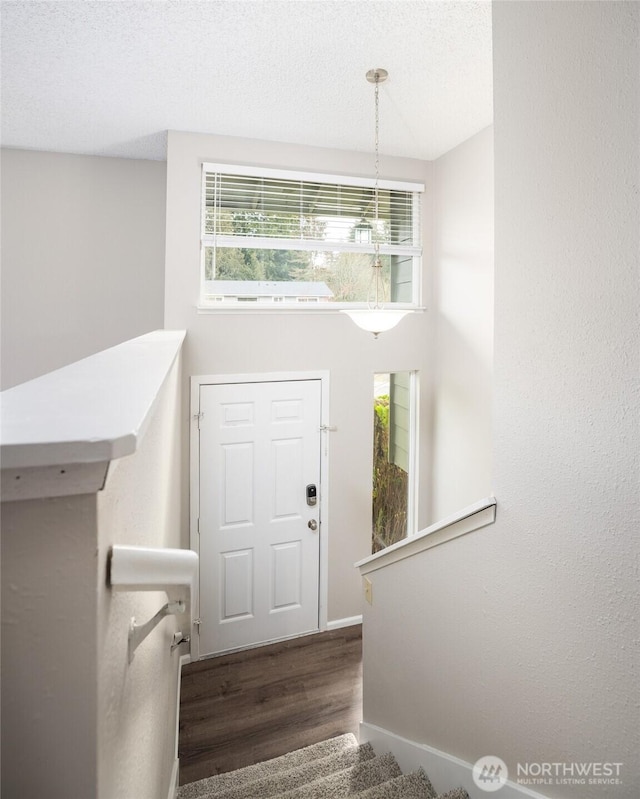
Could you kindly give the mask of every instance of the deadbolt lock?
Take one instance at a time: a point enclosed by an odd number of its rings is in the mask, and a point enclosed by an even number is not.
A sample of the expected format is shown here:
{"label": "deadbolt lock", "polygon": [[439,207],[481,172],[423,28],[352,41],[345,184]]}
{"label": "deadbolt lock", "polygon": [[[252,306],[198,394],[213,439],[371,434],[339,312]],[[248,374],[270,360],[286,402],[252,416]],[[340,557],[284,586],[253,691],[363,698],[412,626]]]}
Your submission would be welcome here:
{"label": "deadbolt lock", "polygon": [[314,507],[317,503],[317,488],[315,484],[310,484],[306,486],[306,500],[308,505]]}

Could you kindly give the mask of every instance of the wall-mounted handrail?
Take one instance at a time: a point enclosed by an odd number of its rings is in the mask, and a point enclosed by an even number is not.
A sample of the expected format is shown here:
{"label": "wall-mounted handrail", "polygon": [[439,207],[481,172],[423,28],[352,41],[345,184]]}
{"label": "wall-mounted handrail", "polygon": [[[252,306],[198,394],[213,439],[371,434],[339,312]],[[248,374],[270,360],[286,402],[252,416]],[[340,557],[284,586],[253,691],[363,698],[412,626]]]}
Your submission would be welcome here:
{"label": "wall-mounted handrail", "polygon": [[[188,603],[190,618],[190,630],[193,626],[196,602],[197,578],[199,557],[193,550],[163,548],[154,548],[113,545],[109,560],[109,583],[115,591],[165,591],[170,601],[162,608],[145,624],[137,625],[132,617],[129,633],[129,660],[131,661],[136,648],[165,616],[178,613],[184,613]],[[185,642],[191,638],[183,637]]]}
{"label": "wall-mounted handrail", "polygon": [[185,549],[155,548],[115,545],[111,548],[110,571],[110,584],[115,590],[128,591],[147,591],[162,590],[173,593],[177,588],[188,587],[191,596],[195,595],[198,558],[197,552]]}

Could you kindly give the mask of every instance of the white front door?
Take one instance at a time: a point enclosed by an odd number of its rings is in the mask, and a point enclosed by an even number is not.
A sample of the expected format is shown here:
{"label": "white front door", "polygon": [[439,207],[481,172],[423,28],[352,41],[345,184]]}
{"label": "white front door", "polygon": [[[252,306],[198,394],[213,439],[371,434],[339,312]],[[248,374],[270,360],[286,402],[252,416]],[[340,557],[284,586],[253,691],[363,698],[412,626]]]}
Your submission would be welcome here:
{"label": "white front door", "polygon": [[[205,656],[319,630],[320,470],[321,380],[295,380],[280,382],[242,383],[200,386],[199,530],[200,534],[200,656]],[[316,487],[316,504],[307,504],[307,486]]]}

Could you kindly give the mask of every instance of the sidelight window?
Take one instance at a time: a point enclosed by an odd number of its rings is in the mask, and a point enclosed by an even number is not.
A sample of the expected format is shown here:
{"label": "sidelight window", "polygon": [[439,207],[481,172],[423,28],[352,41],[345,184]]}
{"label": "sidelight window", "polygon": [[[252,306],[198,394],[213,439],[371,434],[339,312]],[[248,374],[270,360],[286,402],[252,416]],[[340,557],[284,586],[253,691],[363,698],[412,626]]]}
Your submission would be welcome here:
{"label": "sidelight window", "polygon": [[372,506],[372,553],[376,552],[398,541],[415,532],[415,492],[414,487],[416,430],[415,413],[415,399],[417,375],[411,372],[397,372],[374,375],[374,438]]}

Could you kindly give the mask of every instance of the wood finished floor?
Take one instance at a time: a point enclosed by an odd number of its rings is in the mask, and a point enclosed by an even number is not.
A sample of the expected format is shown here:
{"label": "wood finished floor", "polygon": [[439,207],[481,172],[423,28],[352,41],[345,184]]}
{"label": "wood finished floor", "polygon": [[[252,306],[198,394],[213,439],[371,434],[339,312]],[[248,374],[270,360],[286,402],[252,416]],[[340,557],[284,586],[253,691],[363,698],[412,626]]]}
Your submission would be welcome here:
{"label": "wood finished floor", "polygon": [[182,673],[179,736],[180,782],[184,784],[277,756],[342,733],[357,733],[362,716],[362,631],[359,625],[196,662],[185,666]]}

